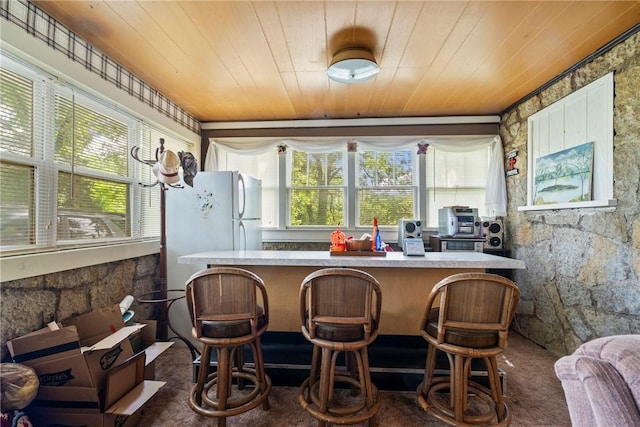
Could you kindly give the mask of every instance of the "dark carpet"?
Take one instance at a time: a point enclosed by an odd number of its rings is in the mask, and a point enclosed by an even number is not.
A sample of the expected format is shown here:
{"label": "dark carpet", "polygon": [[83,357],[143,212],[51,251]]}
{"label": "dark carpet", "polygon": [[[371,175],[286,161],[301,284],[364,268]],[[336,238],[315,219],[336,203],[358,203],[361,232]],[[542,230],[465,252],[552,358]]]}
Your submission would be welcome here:
{"label": "dark carpet", "polygon": [[[562,387],[553,370],[553,365],[557,358],[549,352],[512,331],[509,336],[508,348],[499,358],[499,365],[506,373],[506,402],[512,414],[512,426],[567,426],[571,425]],[[188,397],[192,384],[192,364],[190,351],[183,345],[175,344],[156,360],[156,379],[168,382],[145,407],[143,417],[139,426],[216,426],[218,420],[197,415],[188,407]],[[299,387],[288,387],[274,386],[269,399],[271,407],[267,412],[258,407],[244,414],[227,418],[228,427],[241,426],[269,427],[296,426],[316,426],[318,422],[302,409],[298,402]],[[382,406],[376,418],[378,426],[441,426],[445,425],[418,407],[415,391],[381,391]]]}

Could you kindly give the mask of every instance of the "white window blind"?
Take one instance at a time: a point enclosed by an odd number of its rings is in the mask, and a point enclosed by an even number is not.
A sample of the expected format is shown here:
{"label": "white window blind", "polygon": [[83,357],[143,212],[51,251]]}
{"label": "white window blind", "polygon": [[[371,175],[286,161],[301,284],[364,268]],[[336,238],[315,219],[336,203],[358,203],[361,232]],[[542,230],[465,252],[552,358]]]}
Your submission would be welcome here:
{"label": "white window blind", "polygon": [[266,228],[274,228],[278,226],[278,213],[279,209],[278,196],[278,179],[279,173],[277,147],[267,148],[261,155],[249,154],[245,155],[232,152],[219,147],[218,164],[219,170],[234,171],[238,171],[256,178],[262,180],[262,226]]}
{"label": "white window blind", "polygon": [[159,186],[144,190],[137,183],[155,183],[151,167],[133,160],[130,154],[131,146],[142,147],[141,159],[153,159],[160,137],[165,138],[165,148],[177,151],[188,151],[189,143],[164,134],[149,124],[127,114],[108,100],[98,98],[68,84],[64,84],[42,71],[2,52],[0,67],[0,229],[0,252],[2,256],[46,250],[93,246],[159,235]]}
{"label": "white window blind", "polygon": [[346,172],[346,151],[332,152],[306,152],[295,150],[288,150],[288,188],[290,204],[290,216],[289,221],[291,226],[333,226],[345,224]]}
{"label": "white window blind", "polygon": [[57,170],[57,242],[94,240],[129,237],[131,233],[129,222],[129,189],[131,181],[128,176],[128,131],[129,125],[124,117],[120,118],[113,112],[103,112],[103,107],[67,88],[60,88],[56,90],[55,103],[55,126],[53,155]]}
{"label": "white window blind", "polygon": [[[160,232],[160,187],[156,185],[151,187],[139,186],[134,189],[134,194],[140,199],[139,210],[134,212],[134,230],[141,238],[150,238],[159,236]],[[182,140],[178,139],[147,124],[140,125],[140,131],[139,158],[147,160],[155,160],[156,156],[156,152],[160,146],[160,139],[164,140],[163,150],[170,150],[177,154],[180,151],[190,152],[190,144]],[[156,178],[150,166],[140,163],[134,162],[135,171],[140,183],[148,185],[156,182]],[[181,191],[170,187],[165,191]]]}
{"label": "white window blind", "polygon": [[20,75],[12,70],[2,67],[0,71],[0,150],[2,156],[0,163],[0,247],[16,247],[36,245],[35,178],[34,109],[35,88],[32,79]]}
{"label": "white window blind", "polygon": [[486,147],[479,150],[468,152],[447,152],[431,147],[427,150],[426,171],[427,188],[425,192],[427,199],[427,212],[426,227],[438,228],[438,209],[446,206],[461,205],[478,208],[480,216],[487,216],[485,205],[485,194],[490,152],[490,148]]}
{"label": "white window blind", "polygon": [[397,225],[400,218],[413,218],[416,214],[416,208],[415,203],[417,191],[417,186],[414,181],[414,173],[415,155],[408,150],[389,152],[358,151],[356,161],[357,181],[356,185],[357,201],[357,226],[367,226],[372,224],[373,217],[377,217],[379,225]]}

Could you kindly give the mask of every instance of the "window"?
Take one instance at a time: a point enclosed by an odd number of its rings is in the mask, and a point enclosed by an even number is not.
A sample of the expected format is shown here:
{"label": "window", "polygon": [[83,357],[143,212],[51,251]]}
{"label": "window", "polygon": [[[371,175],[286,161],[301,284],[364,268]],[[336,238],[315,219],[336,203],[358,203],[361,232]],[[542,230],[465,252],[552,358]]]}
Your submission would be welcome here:
{"label": "window", "polygon": [[238,171],[254,177],[262,181],[262,223],[263,227],[272,228],[278,228],[279,212],[279,194],[278,187],[279,173],[277,147],[272,147],[263,152],[259,155],[249,154],[240,154],[221,149],[219,151],[218,162],[219,170]]}
{"label": "window", "polygon": [[290,222],[291,226],[330,225],[345,225],[345,197],[346,193],[345,182],[345,152],[308,153],[290,149],[288,183]]}
{"label": "window", "polygon": [[[160,186],[147,187],[133,186],[134,199],[140,202],[133,205],[132,224],[141,238],[153,238],[160,235]],[[164,149],[177,153],[181,151],[189,151],[189,145],[184,141],[172,137],[147,124],[141,124],[141,129],[137,130],[140,134],[140,142],[136,145],[140,148],[139,153],[140,159],[155,159],[156,151],[159,147],[159,140],[164,138]],[[132,165],[138,178],[137,182],[145,184],[153,184],[157,179],[151,168],[133,161]]]}
{"label": "window", "polygon": [[[418,145],[413,143],[370,143],[355,144],[351,151],[346,150],[349,144],[338,141],[326,143],[327,151],[319,151],[318,146],[325,143],[310,142],[307,149],[305,142],[288,140],[256,142],[251,144],[252,149],[243,154],[240,145],[227,141],[215,144],[218,168],[222,170],[237,170],[263,180],[263,228],[268,229],[289,229],[332,228],[339,224],[352,231],[358,229],[367,230],[371,227],[373,216],[377,217],[380,227],[396,231],[400,219],[426,219],[427,228],[438,228],[438,208],[451,205],[467,205],[478,208],[481,216],[488,216],[485,200],[492,153],[491,142],[494,138],[485,138],[478,142],[465,140],[464,146],[451,151],[451,143],[442,149],[430,145],[425,155],[418,155]],[[286,146],[285,155],[275,155],[277,146]],[[403,146],[394,151],[390,146]],[[290,218],[278,223],[278,218]]]}
{"label": "window", "polygon": [[356,167],[357,175],[356,192],[357,226],[369,226],[372,222],[373,217],[377,217],[379,226],[396,226],[401,218],[413,218],[416,213],[416,205],[417,185],[414,181],[415,155],[408,150],[390,152],[358,151],[356,158]]}
{"label": "window", "polygon": [[35,197],[34,192],[35,168],[33,162],[17,163],[5,159],[4,153],[12,153],[17,157],[32,159],[35,151],[33,130],[34,126],[34,82],[28,78],[0,67],[0,151],[3,155],[0,161],[0,245],[29,245],[35,243]]}
{"label": "window", "polygon": [[[80,241],[105,238],[126,237],[131,236],[131,229],[128,222],[129,205],[128,148],[128,132],[130,124],[125,122],[126,118],[117,118],[110,112],[101,112],[100,105],[94,105],[88,100],[70,91],[61,88],[56,91],[54,113],[55,119],[53,157],[53,165],[57,175],[57,203],[56,210],[58,214],[57,229],[57,242],[68,240]],[[117,221],[110,227],[103,226],[109,216]],[[122,224],[123,228],[116,229],[116,223]],[[94,226],[86,224],[90,219]]]}
{"label": "window", "polygon": [[489,143],[477,144],[473,147],[451,151],[430,146],[424,155],[417,155],[417,148],[393,150],[383,148],[377,151],[367,144],[353,152],[347,152],[347,146],[341,152],[333,149],[318,153],[317,143],[307,152],[300,143],[281,151],[287,155],[276,155],[276,145],[272,142],[263,145],[270,148],[254,149],[243,155],[237,147],[229,148],[223,144],[216,144],[218,169],[223,170],[237,170],[263,180],[263,229],[332,228],[339,225],[352,230],[370,228],[375,215],[381,227],[396,231],[399,219],[426,218],[426,227],[433,229],[438,228],[438,209],[444,206],[461,205],[477,207],[481,216],[488,216],[485,201],[485,196],[492,152]]}
{"label": "window", "polygon": [[479,216],[488,216],[485,206],[485,192],[488,172],[490,151],[489,147],[469,152],[446,152],[430,146],[426,155],[426,183],[425,194],[427,207],[426,224],[427,228],[438,228],[438,209],[444,206],[451,206],[462,205],[478,208]]}
{"label": "window", "polygon": [[[89,95],[3,53],[0,74],[0,249],[3,255],[69,247],[92,246],[159,235],[159,190],[139,188],[138,182],[155,182],[151,168],[132,160],[129,153],[134,144],[142,147],[146,158],[151,158],[159,139],[159,132],[150,125],[117,110],[116,106]],[[187,147],[184,142],[170,139],[165,148],[178,151]]]}

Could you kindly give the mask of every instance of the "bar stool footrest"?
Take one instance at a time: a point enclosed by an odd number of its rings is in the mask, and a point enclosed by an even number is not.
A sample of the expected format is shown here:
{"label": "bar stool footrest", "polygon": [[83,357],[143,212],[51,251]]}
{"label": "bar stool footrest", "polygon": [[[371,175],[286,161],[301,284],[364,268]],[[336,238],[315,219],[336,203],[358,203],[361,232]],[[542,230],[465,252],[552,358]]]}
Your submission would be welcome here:
{"label": "bar stool footrest", "polygon": [[194,385],[191,391],[189,399],[189,404],[192,410],[202,415],[212,417],[227,417],[240,414],[245,412],[267,402],[268,397],[272,388],[272,384],[269,377],[265,375],[266,384],[262,391],[254,369],[250,368],[244,368],[241,372],[234,368],[232,375],[232,379],[245,380],[250,384],[245,383],[243,388],[249,388],[254,387],[252,391],[237,397],[234,392],[226,402],[227,409],[219,410],[218,399],[209,397],[209,391],[217,385],[217,372],[210,373],[207,377],[202,391],[198,393],[198,384]]}
{"label": "bar stool footrest", "polygon": [[[362,423],[374,417],[380,409],[382,403],[377,388],[372,383],[372,389],[374,398],[374,402],[371,408],[367,409],[366,396],[360,388],[358,380],[350,377],[342,376],[334,376],[334,382],[348,383],[359,390],[357,402],[351,405],[343,406],[329,404],[325,413],[320,410],[320,399],[318,395],[319,381],[310,385],[310,378],[306,379],[300,387],[299,402],[303,409],[319,420],[334,424],[348,425]],[[343,390],[348,393],[348,388]]]}
{"label": "bar stool footrest", "polygon": [[511,415],[507,405],[503,404],[505,416],[503,420],[497,420],[496,404],[491,397],[491,391],[482,385],[472,381],[468,381],[468,396],[481,400],[488,408],[485,412],[479,413],[474,413],[464,412],[462,421],[456,420],[454,410],[448,403],[450,392],[450,384],[449,377],[441,377],[434,380],[428,390],[424,390],[424,382],[419,384],[417,388],[418,402],[422,409],[430,413],[441,421],[449,425],[456,426],[472,426],[485,425],[493,427],[498,427],[510,425],[511,420]]}

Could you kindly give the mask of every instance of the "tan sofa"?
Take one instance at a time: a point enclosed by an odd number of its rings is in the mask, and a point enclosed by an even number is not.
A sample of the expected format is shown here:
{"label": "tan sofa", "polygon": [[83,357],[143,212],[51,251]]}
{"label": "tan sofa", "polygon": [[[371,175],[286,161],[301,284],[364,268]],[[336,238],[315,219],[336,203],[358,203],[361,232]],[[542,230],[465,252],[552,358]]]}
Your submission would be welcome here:
{"label": "tan sofa", "polygon": [[640,426],[640,335],[618,335],[595,339],[583,344],[571,355],[560,358],[555,364],[555,371],[563,386],[573,427],[606,426]]}

